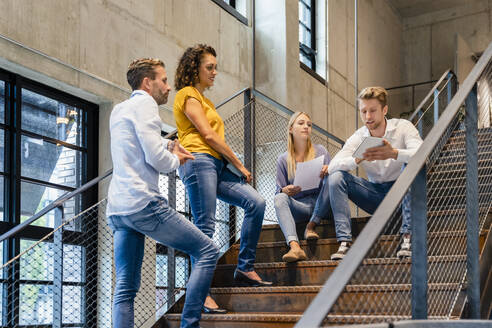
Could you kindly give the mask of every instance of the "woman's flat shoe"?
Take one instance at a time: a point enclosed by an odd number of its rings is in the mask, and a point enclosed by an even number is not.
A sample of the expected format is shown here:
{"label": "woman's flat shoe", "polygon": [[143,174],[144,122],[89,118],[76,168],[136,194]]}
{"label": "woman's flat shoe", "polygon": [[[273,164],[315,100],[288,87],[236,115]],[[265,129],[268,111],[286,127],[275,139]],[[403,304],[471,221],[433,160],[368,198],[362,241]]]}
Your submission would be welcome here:
{"label": "woman's flat shoe", "polygon": [[299,249],[296,250],[290,249],[289,252],[283,255],[282,258],[283,261],[288,263],[293,262],[305,260],[307,259],[307,257],[304,251],[305,250]]}
{"label": "woman's flat shoe", "polygon": [[234,279],[235,283],[241,286],[250,287],[271,286],[272,282],[265,281],[261,280],[255,280],[248,277],[243,273],[241,271],[235,270],[234,275]]}
{"label": "woman's flat shoe", "polygon": [[203,307],[203,313],[210,314],[223,314],[227,313],[227,311],[226,309],[218,308],[211,308],[204,306]]}

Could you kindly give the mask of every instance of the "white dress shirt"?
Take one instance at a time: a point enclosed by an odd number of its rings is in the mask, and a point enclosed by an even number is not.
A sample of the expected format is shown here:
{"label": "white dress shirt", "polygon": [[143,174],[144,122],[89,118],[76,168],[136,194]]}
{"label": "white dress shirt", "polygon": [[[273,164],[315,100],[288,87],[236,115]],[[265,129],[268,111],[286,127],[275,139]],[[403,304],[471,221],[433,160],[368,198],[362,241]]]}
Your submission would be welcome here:
{"label": "white dress shirt", "polygon": [[111,152],[113,164],[113,174],[109,188],[106,215],[128,215],[139,211],[146,207],[149,202],[160,194],[158,186],[159,172],[167,173],[176,170],[179,165],[179,158],[167,150],[168,140],[161,137],[161,130],[162,122],[158,113],[158,106],[155,100],[146,92],[142,90],[135,90],[129,99],[115,106],[110,117]]}
{"label": "white dress shirt", "polygon": [[[400,174],[403,164],[407,163],[411,157],[415,154],[422,143],[423,142],[417,130],[410,121],[402,119],[391,119],[386,121],[386,130],[383,138],[387,140],[393,148],[398,150],[397,159],[376,160],[371,162],[364,160],[359,165],[364,168],[370,182],[379,183],[387,182],[396,180]],[[330,162],[328,170],[330,174],[338,170],[345,171],[351,171],[357,167],[355,158],[351,156],[366,136],[370,136],[369,129],[365,126],[356,131],[346,142],[343,147]]]}

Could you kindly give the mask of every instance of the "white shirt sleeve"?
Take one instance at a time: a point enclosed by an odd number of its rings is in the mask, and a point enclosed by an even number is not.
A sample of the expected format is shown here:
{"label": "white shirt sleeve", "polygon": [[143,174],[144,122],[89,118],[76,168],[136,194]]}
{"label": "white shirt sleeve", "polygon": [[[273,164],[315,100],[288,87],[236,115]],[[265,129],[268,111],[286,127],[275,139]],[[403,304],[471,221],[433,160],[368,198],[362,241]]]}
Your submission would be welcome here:
{"label": "white shirt sleeve", "polygon": [[145,161],[156,170],[163,173],[167,173],[176,170],[179,166],[179,160],[177,156],[169,152],[167,149],[168,140],[161,137],[161,120],[158,114],[158,107],[154,100],[150,98],[148,98],[141,102],[141,107],[136,114],[138,118],[134,120],[134,124],[136,135],[145,155]]}
{"label": "white shirt sleeve", "polygon": [[357,134],[353,134],[346,142],[343,147],[335,156],[331,161],[329,165],[328,170],[329,174],[336,171],[350,171],[356,168],[357,166],[355,159],[352,155],[362,141],[361,137]]}
{"label": "white shirt sleeve", "polygon": [[408,121],[405,121],[405,125],[404,129],[402,129],[405,146],[405,149],[398,149],[398,155],[396,160],[399,162],[407,163],[414,154],[416,153],[423,142],[418,132],[418,131],[412,123]]}

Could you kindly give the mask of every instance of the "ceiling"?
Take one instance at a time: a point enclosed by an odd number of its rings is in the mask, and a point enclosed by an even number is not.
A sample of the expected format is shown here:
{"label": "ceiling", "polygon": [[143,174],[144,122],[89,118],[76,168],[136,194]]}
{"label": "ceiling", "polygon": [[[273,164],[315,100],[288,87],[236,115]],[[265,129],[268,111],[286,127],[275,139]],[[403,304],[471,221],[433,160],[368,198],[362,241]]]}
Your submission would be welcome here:
{"label": "ceiling", "polygon": [[392,5],[398,12],[402,18],[417,16],[425,13],[429,13],[441,10],[462,6],[476,0],[388,0]]}

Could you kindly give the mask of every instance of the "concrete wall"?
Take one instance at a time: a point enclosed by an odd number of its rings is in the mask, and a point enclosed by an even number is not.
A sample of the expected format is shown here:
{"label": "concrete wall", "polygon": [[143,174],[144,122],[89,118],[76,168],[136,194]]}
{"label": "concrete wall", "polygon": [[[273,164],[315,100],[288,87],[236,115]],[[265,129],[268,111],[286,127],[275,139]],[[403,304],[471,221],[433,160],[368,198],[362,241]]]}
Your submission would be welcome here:
{"label": "concrete wall", "polygon": [[[207,94],[214,102],[218,102],[238,90],[251,84],[251,28],[242,23],[211,1],[197,0],[160,0],[138,1],[95,0],[67,1],[48,0],[44,1],[0,1],[0,35],[4,37],[0,39],[0,67],[23,75],[99,104],[100,108],[100,173],[110,167],[108,124],[109,114],[114,104],[128,97],[130,91],[125,75],[128,64],[132,59],[140,57],[157,57],[163,59],[166,64],[168,76],[172,82],[179,57],[188,46],[201,42],[210,44],[217,50],[220,74],[216,81],[216,86]],[[164,122],[175,126],[171,111],[175,92],[171,92],[168,105],[162,107],[161,116]],[[52,57],[52,61],[26,48],[31,48]],[[225,114],[235,109],[231,106],[224,110]]]}
{"label": "concrete wall", "polygon": [[[327,24],[327,38],[317,44],[327,53],[325,66],[327,71],[319,74],[327,76],[326,83],[322,84],[299,66],[298,9],[297,0],[271,0],[267,1],[256,1],[257,14],[256,57],[257,64],[256,68],[257,88],[294,111],[301,110],[310,113],[314,122],[341,138],[345,139],[355,131],[354,49],[354,9],[353,1],[339,0],[321,1],[325,5]],[[359,88],[371,85],[396,85],[401,83],[402,67],[401,55],[403,27],[399,18],[386,1],[378,0],[359,1]]]}
{"label": "concrete wall", "polygon": [[461,6],[411,17],[403,18],[403,30],[404,73],[403,80],[405,84],[414,83],[438,79],[446,69],[455,67],[455,35],[459,34],[468,44],[473,52],[482,52],[492,40],[492,0],[466,0]]}

